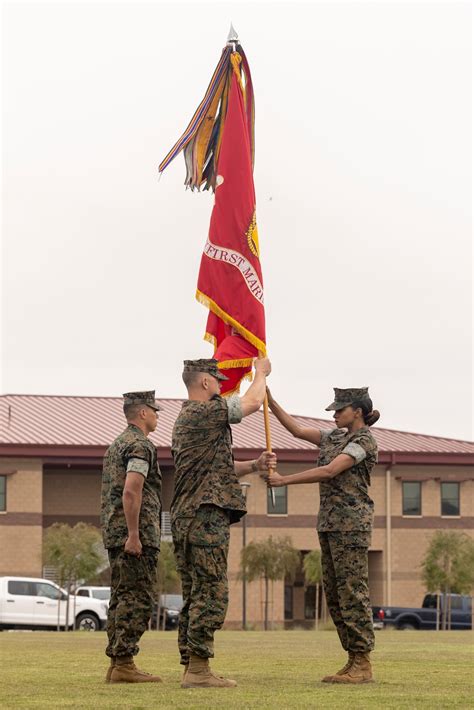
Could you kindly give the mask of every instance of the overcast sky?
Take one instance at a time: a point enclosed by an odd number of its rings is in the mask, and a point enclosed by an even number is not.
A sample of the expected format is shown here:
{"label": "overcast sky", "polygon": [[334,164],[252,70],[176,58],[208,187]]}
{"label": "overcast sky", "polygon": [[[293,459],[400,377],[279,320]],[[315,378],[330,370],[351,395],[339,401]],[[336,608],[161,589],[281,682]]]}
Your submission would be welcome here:
{"label": "overcast sky", "polygon": [[265,289],[268,347],[274,368],[270,383],[275,396],[290,412],[327,418],[324,408],[332,399],[332,387],[369,386],[375,406],[382,412],[380,426],[461,438],[471,438],[471,57],[470,2],[250,3],[44,3],[4,5],[3,102],[3,244],[2,393],[118,395],[127,390],[155,388],[159,397],[184,397],[180,376],[183,358],[212,356],[211,346],[202,340],[207,312],[194,298],[201,253],[206,240],[213,196],[184,191],[184,160],[180,155],[158,181],[157,165],[184,130],[206,89],[233,20],[250,62],[256,97],[256,165],[257,214]]}

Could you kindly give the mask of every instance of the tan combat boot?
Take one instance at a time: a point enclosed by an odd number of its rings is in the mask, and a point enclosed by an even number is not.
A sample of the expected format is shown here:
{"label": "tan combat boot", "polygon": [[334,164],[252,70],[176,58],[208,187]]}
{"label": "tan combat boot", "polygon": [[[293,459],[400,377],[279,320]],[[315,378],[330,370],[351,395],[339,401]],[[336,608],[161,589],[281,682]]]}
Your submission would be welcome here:
{"label": "tan combat boot", "polygon": [[181,688],[228,688],[237,686],[236,681],[217,676],[211,670],[209,663],[210,659],[191,654],[188,668],[181,684]]}
{"label": "tan combat boot", "polygon": [[365,653],[356,653],[352,666],[342,675],[335,675],[332,679],[331,683],[359,684],[364,683],[373,682],[372,671],[369,652]]}
{"label": "tan combat boot", "polygon": [[122,657],[117,657],[116,663],[111,672],[110,683],[135,683],[158,682],[162,682],[162,679],[158,676],[147,673],[138,669],[133,661],[133,656],[124,656]]}
{"label": "tan combat boot", "polygon": [[106,674],[105,681],[106,683],[110,683],[112,671],[115,666],[116,662],[116,661],[115,657],[110,657],[110,664]]}
{"label": "tan combat boot", "polygon": [[346,674],[352,666],[355,658],[355,653],[350,651],[348,653],[348,660],[344,666],[338,671],[333,675],[329,675],[322,678],[322,682],[329,683],[333,682],[334,675],[338,675],[338,676]]}

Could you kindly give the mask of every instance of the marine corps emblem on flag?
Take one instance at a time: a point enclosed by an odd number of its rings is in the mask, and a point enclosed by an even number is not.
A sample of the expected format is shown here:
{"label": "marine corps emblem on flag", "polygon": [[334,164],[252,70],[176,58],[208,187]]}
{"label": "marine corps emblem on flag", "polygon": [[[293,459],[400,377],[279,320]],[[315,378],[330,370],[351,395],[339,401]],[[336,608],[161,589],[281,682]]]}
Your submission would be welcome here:
{"label": "marine corps emblem on flag", "polygon": [[260,257],[259,248],[258,235],[258,231],[256,221],[256,210],[255,210],[248,230],[246,234],[248,246],[252,253],[258,258]]}

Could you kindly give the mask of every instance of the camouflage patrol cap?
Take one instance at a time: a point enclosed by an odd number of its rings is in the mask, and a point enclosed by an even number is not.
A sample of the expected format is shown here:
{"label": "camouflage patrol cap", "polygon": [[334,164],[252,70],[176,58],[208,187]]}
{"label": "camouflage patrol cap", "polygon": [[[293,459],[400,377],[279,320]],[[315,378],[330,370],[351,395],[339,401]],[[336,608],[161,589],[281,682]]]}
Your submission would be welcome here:
{"label": "camouflage patrol cap", "polygon": [[184,363],[184,372],[200,372],[207,373],[219,380],[224,381],[229,379],[218,369],[218,361],[213,358],[207,359],[185,360]]}
{"label": "camouflage patrol cap", "polygon": [[367,400],[370,405],[371,401],[368,392],[368,387],[364,387],[362,388],[347,388],[349,389],[334,388],[334,402],[327,407],[325,411],[330,411],[332,410],[336,411],[344,408],[355,402]]}
{"label": "camouflage patrol cap", "polygon": [[135,404],[144,405],[149,406],[149,407],[158,411],[162,410],[162,407],[156,402],[155,397],[155,390],[150,391],[132,392],[123,394],[124,402],[124,406]]}

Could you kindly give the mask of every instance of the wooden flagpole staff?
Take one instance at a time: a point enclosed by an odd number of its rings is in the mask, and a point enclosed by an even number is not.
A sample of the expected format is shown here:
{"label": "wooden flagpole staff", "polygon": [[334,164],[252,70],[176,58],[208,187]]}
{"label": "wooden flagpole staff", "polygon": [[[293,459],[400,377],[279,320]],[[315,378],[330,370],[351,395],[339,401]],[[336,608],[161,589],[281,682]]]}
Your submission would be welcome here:
{"label": "wooden flagpole staff", "polygon": [[[264,424],[265,428],[266,448],[267,451],[272,452],[271,434],[270,427],[269,413],[268,396],[267,392],[265,392],[264,403],[263,401]],[[275,508],[275,493],[273,487],[267,486],[270,488],[272,504]],[[264,358],[263,354],[259,351],[259,359]]]}
{"label": "wooden flagpole staff", "polygon": [[[266,447],[267,451],[272,452],[271,435],[270,429],[269,414],[268,396],[265,392],[264,404],[263,402],[264,412],[265,435],[266,437]],[[269,486],[270,488],[272,503],[273,507],[275,507],[275,493],[273,487]]]}

